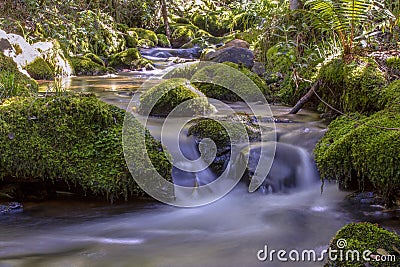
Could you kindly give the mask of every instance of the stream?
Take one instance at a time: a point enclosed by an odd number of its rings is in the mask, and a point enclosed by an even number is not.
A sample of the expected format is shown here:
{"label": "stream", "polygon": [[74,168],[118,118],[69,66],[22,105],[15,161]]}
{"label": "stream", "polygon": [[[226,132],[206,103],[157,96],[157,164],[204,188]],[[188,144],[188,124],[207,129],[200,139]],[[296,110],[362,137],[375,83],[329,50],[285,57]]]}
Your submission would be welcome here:
{"label": "stream", "polygon": [[[326,248],[333,235],[345,224],[356,221],[369,221],[379,223],[390,230],[400,230],[399,220],[389,213],[382,212],[382,208],[351,204],[345,198],[350,192],[340,192],[335,184],[326,183],[321,194],[321,184],[317,176],[313,177],[314,164],[311,160],[302,162],[303,175],[300,179],[309,181],[306,187],[289,193],[263,194],[259,191],[250,194],[244,184],[240,183],[227,195],[214,203],[197,208],[178,208],[147,199],[139,199],[135,202],[112,206],[94,201],[62,200],[37,203],[24,203],[24,212],[0,216],[0,267],[19,266],[86,266],[197,267],[306,266],[323,266],[322,262],[264,262],[257,260],[257,252],[267,246],[271,249],[299,250],[312,249],[319,253]],[[150,77],[161,77],[163,69],[172,64],[161,58],[156,63],[157,71],[131,72],[95,77],[71,77],[66,85],[70,90],[95,93],[99,98],[111,104],[126,108],[136,90]],[[311,153],[316,143],[326,131],[326,125],[319,119],[319,114],[305,110],[296,115],[286,115],[290,108],[278,105],[271,105],[271,112],[286,123],[276,123],[279,142],[301,150],[305,158],[312,159]],[[149,129],[156,138],[161,124],[160,120],[152,118]],[[175,170],[174,179],[183,185],[189,181],[185,174]],[[184,150],[186,154],[194,154],[190,140],[185,140]],[[240,103],[231,103],[230,107],[237,111],[249,111]],[[282,170],[291,164],[290,158],[281,166]],[[208,177],[213,174],[204,172],[202,181]],[[48,85],[42,84],[42,91]]]}

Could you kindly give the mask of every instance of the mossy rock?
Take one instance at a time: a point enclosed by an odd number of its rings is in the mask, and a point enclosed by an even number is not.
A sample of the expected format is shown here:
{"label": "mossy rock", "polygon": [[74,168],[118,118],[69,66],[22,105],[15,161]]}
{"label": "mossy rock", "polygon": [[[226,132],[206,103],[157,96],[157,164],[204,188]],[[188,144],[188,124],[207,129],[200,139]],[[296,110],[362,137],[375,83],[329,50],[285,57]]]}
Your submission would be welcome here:
{"label": "mossy rock", "polygon": [[195,38],[195,33],[190,27],[184,26],[178,26],[173,32],[171,38],[172,39],[171,43],[174,48],[179,48],[181,47]]}
{"label": "mossy rock", "polygon": [[38,86],[37,82],[19,71],[17,66],[13,59],[5,56],[0,51],[0,88],[1,92],[0,101],[3,99],[15,96],[30,96],[38,91]]}
{"label": "mossy rock", "polygon": [[39,57],[25,67],[26,70],[33,79],[38,80],[50,80],[54,79],[55,75],[55,69],[50,66],[43,58]]}
{"label": "mossy rock", "polygon": [[141,39],[139,40],[137,45],[142,48],[152,48],[156,46],[153,41],[146,39]]}
{"label": "mossy rock", "polygon": [[[238,65],[234,63],[228,62],[221,64],[211,64],[200,62],[179,67],[166,74],[163,78],[182,78],[191,79],[197,88],[208,97],[209,97],[224,101],[230,101],[234,102],[243,100],[230,89],[234,89],[239,90],[249,101],[259,101],[260,92],[269,100],[271,94],[264,80],[244,66]],[[214,77],[219,81],[229,83],[229,89],[223,87],[219,85],[202,82],[198,82],[201,81],[208,80]],[[255,91],[253,86],[249,86],[249,80],[243,80],[241,76],[238,79],[236,70],[247,76],[255,85],[260,91]]]}
{"label": "mossy rock", "polygon": [[98,56],[92,53],[89,53],[84,55],[84,58],[89,59],[94,62],[100,65],[105,67],[105,62]]}
{"label": "mossy rock", "polygon": [[180,78],[175,78],[164,81],[148,90],[141,95],[140,100],[139,113],[145,114],[149,114],[153,116],[166,116],[175,108],[186,101],[192,100],[184,104],[179,107],[179,111],[175,114],[185,116],[202,115],[211,112],[212,108],[203,94],[194,87],[188,80]]}
{"label": "mossy rock", "polygon": [[229,36],[219,37],[207,36],[197,37],[192,40],[188,43],[181,47],[184,48],[191,48],[197,46],[201,48],[201,49],[205,49],[210,48],[215,49],[218,47],[222,46],[227,42],[231,41],[235,38],[234,37],[233,35],[227,35]]}
{"label": "mossy rock", "polygon": [[222,16],[225,15],[217,12],[209,12],[205,13],[194,13],[191,19],[194,25],[210,33],[214,36],[222,36],[230,32],[230,27],[231,21],[229,17],[230,16]]}
{"label": "mossy rock", "polygon": [[[229,160],[231,155],[231,145],[240,144],[249,141],[258,141],[261,139],[259,127],[258,125],[254,125],[250,117],[246,114],[236,114],[223,118],[219,118],[215,120],[211,118],[202,118],[194,120],[188,131],[188,134],[194,136],[198,145],[201,146],[201,142],[205,139],[210,139],[216,144],[215,158],[213,158],[212,152],[207,149],[202,154],[203,159],[207,162],[212,162],[211,167],[213,171],[219,175],[225,170],[226,164]],[[201,151],[200,146],[199,149]]]}
{"label": "mossy rock", "polygon": [[128,69],[135,70],[144,68],[149,69],[153,69],[153,67],[152,62],[146,59],[142,58],[137,48],[129,48],[129,49],[111,56],[109,62],[109,66],[110,66],[117,69],[122,69],[126,68]]}
{"label": "mossy rock", "polygon": [[395,80],[387,86],[386,87],[382,89],[381,96],[378,103],[382,109],[386,108],[387,109],[400,111],[400,80]]}
{"label": "mossy rock", "polygon": [[157,34],[158,42],[158,46],[162,47],[167,48],[171,47],[171,44],[168,38],[165,34]]}
{"label": "mossy rock", "polygon": [[[370,114],[380,109],[378,104],[381,88],[385,86],[387,82],[384,77],[378,66],[373,60],[364,58],[357,58],[350,63],[346,63],[341,59],[336,59],[323,66],[320,70],[317,78],[323,82],[323,86],[319,90],[321,96],[324,100],[337,109],[345,113],[358,112]],[[330,108],[321,105],[324,111],[328,111]]]}
{"label": "mossy rock", "polygon": [[132,116],[121,109],[98,100],[94,95],[67,95],[42,98],[13,98],[0,106],[0,152],[2,156],[0,160],[0,184],[11,183],[43,183],[53,190],[57,190],[61,184],[68,185],[67,190],[85,195],[93,195],[103,199],[121,199],[144,194],[132,177],[126,165],[122,144],[122,130],[125,116],[129,116],[131,122],[134,127],[128,127],[131,145],[130,161],[135,163],[135,170],[140,177],[148,177],[148,172],[143,155],[146,148],[141,138],[145,134],[147,149],[150,158],[153,162],[155,167],[167,180],[171,181],[171,171],[172,167],[168,160],[171,156],[164,152],[160,142],[156,141],[144,127]]}
{"label": "mossy rock", "polygon": [[[129,48],[136,48],[138,45],[138,40],[136,32],[132,32],[135,34],[125,34],[123,35],[125,39],[126,43],[126,47]],[[136,35],[136,39],[135,37]]]}
{"label": "mossy rock", "polygon": [[133,31],[137,33],[139,40],[144,39],[146,39],[151,41],[155,44],[153,45],[158,45],[158,39],[156,33],[150,30],[143,29],[139,28],[130,28],[128,32]]}
{"label": "mossy rock", "polygon": [[107,73],[109,71],[104,66],[92,61],[90,58],[82,57],[73,57],[72,56],[71,61],[74,71],[76,75],[83,75],[87,76],[94,75],[102,75]]}
{"label": "mossy rock", "polygon": [[[337,251],[337,253],[332,253],[332,256],[337,256],[337,260],[328,260],[326,267],[355,267],[374,266],[378,267],[391,266],[400,266],[400,237],[396,233],[388,231],[376,225],[369,223],[351,223],[340,229],[330,243],[329,249],[333,251]],[[394,255],[396,260],[392,261],[374,261],[373,257],[376,256],[383,257],[381,256]],[[353,260],[350,258],[346,262],[345,258],[348,251],[358,251],[360,256],[358,261],[356,255]],[[363,260],[363,253],[367,250],[371,252],[369,257],[370,261]],[[346,248],[338,247],[338,241],[341,245],[344,239],[346,242]],[[340,251],[343,251],[343,260],[340,260]]]}
{"label": "mossy rock", "polygon": [[317,145],[314,152],[316,160],[322,179],[334,180],[338,181],[341,189],[352,190],[374,190],[380,193],[383,197],[387,205],[393,205],[394,199],[400,188],[400,150],[400,131],[390,129],[396,129],[400,128],[400,113],[396,110],[391,110],[387,109],[376,113],[369,117],[352,115],[359,120],[353,120],[347,117],[339,117],[330,124],[327,132]]}
{"label": "mossy rock", "polygon": [[121,23],[120,23],[116,24],[116,26],[117,30],[123,33],[127,33],[129,29],[129,26],[125,24]]}

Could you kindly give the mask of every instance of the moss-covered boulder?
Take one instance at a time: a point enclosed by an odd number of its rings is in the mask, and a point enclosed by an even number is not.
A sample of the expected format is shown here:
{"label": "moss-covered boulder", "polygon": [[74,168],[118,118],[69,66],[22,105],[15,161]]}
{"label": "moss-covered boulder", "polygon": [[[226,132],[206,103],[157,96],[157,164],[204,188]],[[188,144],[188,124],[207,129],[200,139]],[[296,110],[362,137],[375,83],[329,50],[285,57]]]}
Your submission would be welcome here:
{"label": "moss-covered boulder", "polygon": [[158,38],[155,32],[153,32],[153,31],[140,28],[131,28],[128,30],[128,34],[130,32],[136,32],[139,40],[146,39],[152,41],[154,45],[158,45]]}
{"label": "moss-covered boulder", "polygon": [[390,57],[386,59],[386,64],[388,67],[398,71],[400,71],[400,57],[398,56],[393,56],[395,57]]}
{"label": "moss-covered boulder", "polygon": [[[324,65],[320,70],[317,78],[323,82],[323,86],[319,90],[321,97],[331,105],[341,111],[346,113],[353,112],[370,113],[379,110],[378,102],[381,88],[385,86],[386,81],[377,64],[372,59],[358,58],[348,64],[341,59],[336,59]],[[321,109],[328,112],[329,108],[321,104]]]}
{"label": "moss-covered boulder", "polygon": [[382,90],[378,105],[380,106],[380,108],[384,109],[384,108],[392,110],[396,110],[400,111],[400,80],[396,80],[394,81],[384,88]]}
{"label": "moss-covered boulder", "polygon": [[[167,116],[173,109],[182,104],[179,108],[179,111],[175,114],[184,116],[201,115],[211,112],[212,108],[203,94],[199,91],[186,79],[175,78],[164,81],[148,90],[141,95],[140,100],[139,112],[143,114],[149,114],[155,116]],[[189,102],[184,103],[185,101]]]}
{"label": "moss-covered boulder", "polygon": [[[400,237],[396,233],[388,231],[376,225],[369,223],[351,223],[340,229],[330,243],[329,249],[332,251],[336,251],[336,253],[332,253],[332,256],[337,256],[336,259],[329,259],[325,266],[328,267],[355,267],[374,266],[378,267],[391,266],[400,266]],[[348,254],[348,260],[346,260],[346,251],[359,251],[359,259],[357,259],[357,254]],[[386,260],[380,261],[376,259],[383,259],[385,256]],[[342,257],[339,255],[341,250],[343,253]],[[363,253],[365,252],[364,256],[368,259],[367,260],[363,258]],[[389,259],[389,254],[394,256]]]}
{"label": "moss-covered boulder", "polygon": [[[204,151],[202,156],[206,162],[212,162],[211,167],[215,173],[220,174],[225,170],[226,165],[230,158],[231,154],[231,145],[240,144],[249,141],[260,141],[260,133],[259,126],[254,124],[251,119],[247,114],[236,114],[223,118],[219,118],[215,120],[211,118],[202,118],[194,120],[187,133],[195,137],[197,144],[201,144],[204,139],[210,139],[216,144],[216,157],[212,159],[212,151]],[[199,149],[201,151],[200,146]]]}
{"label": "moss-covered boulder", "polygon": [[144,59],[136,48],[129,48],[129,49],[111,56],[109,60],[109,66],[110,66],[117,69],[127,69],[136,70],[145,68],[148,69],[153,69],[153,67],[152,62],[146,59]]}
{"label": "moss-covered boulder", "polygon": [[[122,129],[125,116],[131,116],[121,109],[98,100],[94,95],[69,95],[41,98],[12,98],[0,106],[0,174],[0,185],[11,183],[45,184],[49,191],[64,190],[111,199],[124,198],[143,194],[142,190],[137,186],[126,165],[122,145]],[[129,132],[132,152],[130,161],[135,163],[135,170],[143,177],[148,177],[148,171],[144,166],[143,154],[145,149],[141,136],[145,134],[147,149],[149,156],[156,168],[166,179],[171,180],[171,165],[168,160],[169,155],[163,151],[161,144],[150,136],[149,132],[132,116],[131,122],[134,127],[129,127]]]}
{"label": "moss-covered boulder", "polygon": [[55,71],[43,58],[39,57],[25,67],[26,70],[33,79],[38,80],[50,80],[54,79],[55,75]]}
{"label": "moss-covered boulder", "polygon": [[38,91],[38,86],[37,82],[27,76],[19,71],[17,66],[13,59],[5,56],[1,51],[0,53],[0,103],[2,99],[3,99],[15,96],[29,96]]}
{"label": "moss-covered boulder", "polygon": [[369,117],[353,115],[359,120],[353,120],[347,117],[339,117],[330,124],[327,132],[317,145],[314,152],[316,160],[322,179],[337,180],[339,183],[340,188],[352,190],[374,190],[380,193],[383,197],[387,205],[393,205],[395,197],[400,191],[400,143],[400,113],[396,110],[391,110],[387,109],[376,113]]}
{"label": "moss-covered boulder", "polygon": [[83,56],[83,57],[92,61],[97,64],[105,67],[105,62],[98,56],[92,53],[88,53]]}
{"label": "moss-covered boulder", "polygon": [[[225,63],[222,65],[213,65],[205,67],[196,72],[194,76],[194,80],[199,81],[206,80],[210,77],[218,77],[218,81],[223,81],[227,84],[226,88],[219,85],[211,83],[195,82],[195,84],[206,96],[220,100],[233,102],[238,101],[243,101],[243,99],[232,90],[239,91],[241,95],[250,101],[259,101],[260,92],[269,99],[266,85],[264,81],[245,67],[232,63]],[[248,77],[256,86],[260,91],[255,91],[255,86],[249,86],[250,81],[239,78],[238,79],[236,69]],[[228,68],[224,66],[230,66]]]}
{"label": "moss-covered boulder", "polygon": [[92,61],[90,58],[86,57],[76,56],[78,57],[73,57],[72,56],[71,61],[75,74],[79,76],[80,75],[90,76],[91,75],[102,75],[107,73],[108,71],[106,67],[97,63]]}
{"label": "moss-covered boulder", "polygon": [[186,26],[178,26],[173,32],[171,38],[172,39],[171,43],[174,48],[179,48],[183,46],[185,44],[189,42],[193,39],[195,38],[195,33],[190,27]]}
{"label": "moss-covered boulder", "polygon": [[171,44],[168,38],[165,34],[157,34],[158,42],[158,46],[162,47],[167,48],[171,47]]}
{"label": "moss-covered boulder", "polygon": [[125,34],[123,35],[125,39],[126,43],[126,47],[129,48],[134,48],[138,46],[138,40],[137,35],[134,31],[133,33],[135,33],[135,35],[131,34]]}
{"label": "moss-covered boulder", "polygon": [[156,45],[153,41],[146,39],[141,39],[139,40],[137,45],[142,48],[151,48],[156,47]]}

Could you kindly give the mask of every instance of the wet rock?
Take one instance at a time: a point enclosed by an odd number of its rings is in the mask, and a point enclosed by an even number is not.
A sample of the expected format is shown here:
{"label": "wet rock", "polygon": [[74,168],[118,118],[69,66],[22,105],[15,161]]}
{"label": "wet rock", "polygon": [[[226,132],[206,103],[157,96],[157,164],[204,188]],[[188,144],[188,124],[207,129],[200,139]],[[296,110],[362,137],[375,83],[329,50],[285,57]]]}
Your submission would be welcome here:
{"label": "wet rock", "polygon": [[217,50],[213,52],[210,52],[204,56],[203,60],[207,61],[211,61],[221,63],[226,62],[230,62],[238,64],[242,64],[251,69],[254,65],[254,55],[252,51],[248,49],[244,48],[232,47],[228,47],[226,48]]}
{"label": "wet rock", "polygon": [[243,48],[248,49],[250,48],[250,44],[247,42],[243,40],[239,39],[235,39],[227,43],[219,49],[224,49],[230,47]]}
{"label": "wet rock", "polygon": [[0,203],[0,215],[2,215],[12,213],[19,212],[23,211],[23,206],[21,203],[17,202],[8,202],[4,203]]}

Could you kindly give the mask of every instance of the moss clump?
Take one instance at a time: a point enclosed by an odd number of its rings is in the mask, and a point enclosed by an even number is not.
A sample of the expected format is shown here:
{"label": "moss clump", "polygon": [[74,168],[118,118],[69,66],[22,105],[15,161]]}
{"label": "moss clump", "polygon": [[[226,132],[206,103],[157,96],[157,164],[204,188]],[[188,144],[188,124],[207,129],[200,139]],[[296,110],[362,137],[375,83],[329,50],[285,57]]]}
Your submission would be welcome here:
{"label": "moss clump", "polygon": [[104,67],[104,66],[92,61],[90,58],[82,57],[72,57],[71,60],[72,66],[76,75],[89,75],[87,76],[94,75],[101,75],[107,73],[107,68]]}
{"label": "moss clump", "polygon": [[383,129],[382,127],[387,128],[400,128],[400,112],[393,110],[383,110],[369,117],[355,116],[359,118],[358,122],[345,117],[340,117],[331,123],[327,132],[317,145],[315,151],[316,161],[320,171],[322,179],[338,180],[341,189],[362,190],[375,190],[381,193],[387,205],[392,205],[395,195],[400,191],[400,166],[398,163],[400,160],[400,131],[396,130]]}
{"label": "moss clump", "polygon": [[387,108],[385,109],[400,110],[400,80],[396,80],[384,88],[382,90],[381,96],[379,101],[379,105],[380,105],[382,109]]}
{"label": "moss clump", "polygon": [[55,190],[60,182],[66,183],[72,187],[83,189],[84,192],[102,197],[118,198],[131,196],[143,193],[130,174],[125,162],[122,144],[122,129],[125,116],[129,116],[134,127],[129,127],[133,152],[130,156],[135,164],[139,175],[147,177],[148,175],[143,156],[145,148],[140,136],[145,134],[148,153],[156,168],[160,173],[164,174],[166,179],[171,180],[171,166],[167,159],[169,155],[164,152],[160,143],[151,137],[148,131],[130,115],[118,108],[100,101],[93,95],[72,95],[68,96],[40,98],[12,98],[0,106],[0,152],[2,156],[0,160],[0,183],[25,182],[39,182],[47,184]]}
{"label": "moss clump", "polygon": [[167,36],[163,34],[157,34],[158,41],[158,45],[161,47],[165,47],[167,48],[171,47],[170,41],[169,40]]}
{"label": "moss clump", "polygon": [[398,71],[400,71],[400,57],[398,56],[393,56],[395,57],[390,57],[386,59],[386,65],[390,68],[394,69]]}
{"label": "moss clump", "polygon": [[21,73],[12,58],[4,56],[0,51],[0,100],[6,98],[17,96],[29,96],[38,91],[38,85],[36,81]]}
{"label": "moss clump", "polygon": [[184,116],[201,115],[209,113],[212,109],[204,95],[193,86],[188,80],[176,78],[164,81],[148,90],[140,96],[140,101],[139,112],[143,114],[149,114],[155,116],[166,116],[175,108],[186,101],[193,100],[184,104],[179,107],[179,111],[175,114]]}
{"label": "moss clump", "polygon": [[126,50],[122,52],[116,54],[110,57],[109,66],[119,69],[122,69],[127,68],[133,70],[141,69],[144,68],[148,69],[152,69],[152,64],[149,60],[142,58],[137,48],[130,48]]}
{"label": "moss clump", "polygon": [[156,46],[153,41],[146,39],[140,39],[138,42],[138,46],[142,48],[152,48]]}
{"label": "moss clump", "polygon": [[231,145],[238,144],[249,141],[255,141],[260,140],[260,135],[259,126],[253,124],[251,118],[246,114],[237,114],[224,118],[218,118],[218,120],[214,120],[209,118],[200,118],[193,121],[193,125],[189,128],[188,133],[196,138],[196,141],[199,145],[203,139],[208,138],[214,142],[216,146],[216,157],[212,159],[211,151],[205,151],[202,155],[206,162],[212,162],[211,168],[218,174],[222,173],[226,164],[229,160],[231,152]]}
{"label": "moss clump", "polygon": [[126,43],[126,47],[129,48],[134,48],[138,46],[138,39],[136,34],[136,38],[133,36],[129,34],[125,34],[122,36],[124,36]]}
{"label": "moss clump", "polygon": [[[323,86],[319,90],[321,93],[321,97],[331,105],[345,113],[357,112],[366,113],[370,113],[379,110],[378,102],[380,94],[380,89],[385,86],[386,81],[382,73],[379,69],[377,64],[372,59],[356,58],[355,60],[347,64],[341,59],[336,59],[323,66],[320,70],[317,79],[321,79],[323,82]],[[324,110],[328,112],[328,108],[324,106]]]}
{"label": "moss clump", "polygon": [[[329,249],[338,251],[337,254],[332,254],[337,256],[337,260],[329,260],[325,266],[330,267],[355,267],[374,266],[378,267],[389,266],[400,266],[400,238],[396,233],[390,232],[376,225],[369,223],[351,223],[340,229],[330,243]],[[345,256],[347,251],[358,251],[360,254],[359,261],[356,260],[357,258],[353,261],[346,261]],[[395,261],[374,261],[373,256],[377,255],[381,256],[390,255],[395,255]],[[365,261],[363,258],[363,252],[368,250],[371,251],[370,261]],[[347,244],[345,248],[339,248],[337,243],[340,239],[346,240]],[[340,260],[340,256],[339,251],[343,251],[343,260]]]}
{"label": "moss clump", "polygon": [[201,29],[206,31],[210,33],[214,36],[222,36],[230,32],[230,28],[231,20],[229,16],[229,14],[223,14],[216,12],[208,12],[206,13],[197,13],[193,14],[192,18],[193,24]]}
{"label": "moss clump", "polygon": [[84,58],[88,59],[97,64],[105,67],[105,62],[98,56],[92,53],[89,53],[84,55]]}
{"label": "moss clump", "polygon": [[[265,83],[258,76],[242,66],[232,63],[225,63],[222,64],[207,66],[197,71],[193,77],[194,81],[202,81],[212,79],[227,84],[227,88],[221,86],[216,84],[197,82],[195,84],[206,96],[220,100],[227,101],[240,101],[244,100],[232,91],[234,90],[240,92],[243,97],[250,101],[259,101],[260,92],[265,96],[269,94]],[[245,80],[240,77],[238,79],[236,69],[247,76],[251,81]],[[255,87],[248,85],[250,81],[254,82],[260,91],[255,91]]]}
{"label": "moss clump", "polygon": [[38,80],[50,80],[54,79],[55,75],[55,69],[50,66],[43,58],[39,57],[25,67],[26,70],[33,79]]}
{"label": "moss clump", "polygon": [[144,39],[146,39],[151,41],[155,44],[153,45],[158,45],[158,39],[156,33],[152,32],[154,31],[138,28],[130,28],[128,32],[132,32],[132,31],[137,33],[138,37],[139,40]]}

